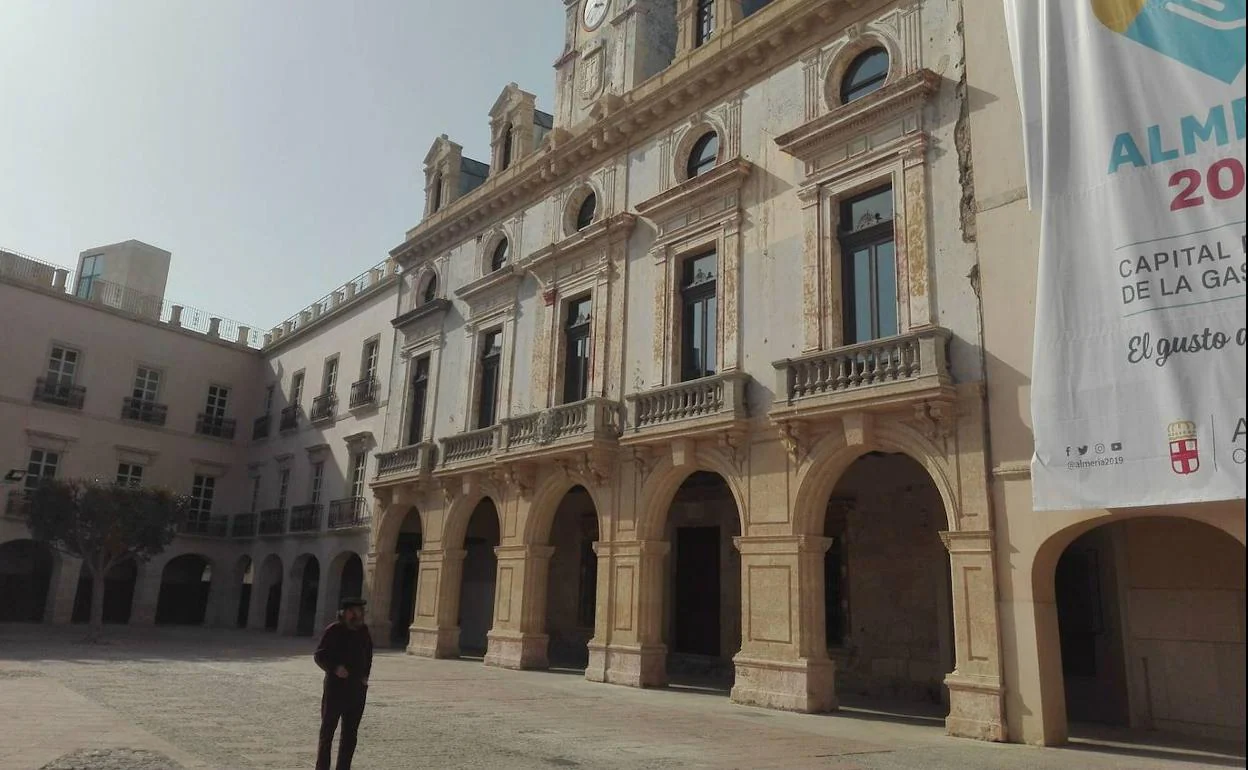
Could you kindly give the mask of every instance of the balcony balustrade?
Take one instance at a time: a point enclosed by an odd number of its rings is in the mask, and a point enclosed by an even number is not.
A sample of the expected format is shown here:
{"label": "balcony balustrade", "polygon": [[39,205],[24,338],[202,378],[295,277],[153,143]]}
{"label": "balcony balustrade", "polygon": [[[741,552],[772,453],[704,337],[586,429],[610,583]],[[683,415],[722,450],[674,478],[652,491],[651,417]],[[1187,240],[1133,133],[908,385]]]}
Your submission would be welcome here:
{"label": "balcony balustrade", "polygon": [[279,431],[284,432],[296,430],[298,427],[300,412],[300,405],[292,405],[282,409],[280,414],[279,423]]}
{"label": "balcony balustrade", "polygon": [[371,377],[353,383],[350,394],[349,409],[355,409],[375,405],[377,397],[378,384],[376,379]]}
{"label": "balcony balustrade", "polygon": [[685,431],[701,426],[714,430],[726,421],[745,420],[748,416],[746,398],[749,375],[737,372],[730,372],[659,388],[627,396],[631,407],[629,429],[632,433],[667,429]]}
{"label": "balcony balustrade", "polygon": [[250,538],[255,536],[257,532],[258,516],[256,513],[242,513],[234,516],[231,522],[230,536],[234,538]]}
{"label": "balcony balustrade", "polygon": [[321,517],[322,509],[319,504],[310,504],[292,507],[290,515],[289,524],[289,533],[306,533],[319,531],[321,527]]}
{"label": "balcony balustrade", "polygon": [[442,463],[442,467],[484,460],[488,460],[498,447],[500,428],[498,425],[466,432],[446,438],[440,439]]}
{"label": "balcony balustrade", "polygon": [[258,533],[262,536],[276,536],[285,534],[286,530],[286,510],[282,508],[264,510],[260,514]]}
{"label": "balcony balustrade", "polygon": [[772,413],[808,412],[832,413],[854,409],[890,408],[935,397],[952,397],[952,380],[949,369],[949,330],[933,327],[917,332],[843,347],[774,363],[777,373],[777,404]]}
{"label": "balcony balustrade", "polygon": [[62,378],[38,378],[33,398],[35,401],[75,409],[82,409],[84,404],[86,391],[85,387],[75,385],[69,380]]}
{"label": "balcony balustrade", "polygon": [[335,394],[331,393],[327,393],[316,397],[313,401],[310,417],[312,422],[332,419],[335,414],[335,409],[337,402]]}
{"label": "balcony balustrade", "polygon": [[272,421],[272,414],[266,414],[255,419],[253,423],[253,432],[252,436],[253,440],[261,440],[269,437],[271,431]]}
{"label": "balcony balustrade", "polygon": [[167,405],[150,400],[141,398],[125,397],[120,415],[124,419],[141,422],[153,425],[162,426],[166,423],[168,409]]}
{"label": "balcony balustrade", "polygon": [[368,526],[371,522],[366,499],[362,497],[355,497],[332,501],[329,508],[328,529],[337,530]]}
{"label": "balcony balustrade", "polygon": [[586,440],[603,439],[613,441],[618,438],[623,428],[624,414],[620,403],[602,398],[592,398],[505,420],[501,424],[500,450],[509,453],[540,451],[550,447]]}
{"label": "balcony balustrade", "polygon": [[196,433],[202,435],[230,440],[234,440],[236,429],[236,419],[200,413],[197,418]]}
{"label": "balcony balustrade", "polygon": [[378,454],[377,459],[377,480],[391,479],[402,476],[424,476],[432,471],[436,455],[435,447],[430,441]]}

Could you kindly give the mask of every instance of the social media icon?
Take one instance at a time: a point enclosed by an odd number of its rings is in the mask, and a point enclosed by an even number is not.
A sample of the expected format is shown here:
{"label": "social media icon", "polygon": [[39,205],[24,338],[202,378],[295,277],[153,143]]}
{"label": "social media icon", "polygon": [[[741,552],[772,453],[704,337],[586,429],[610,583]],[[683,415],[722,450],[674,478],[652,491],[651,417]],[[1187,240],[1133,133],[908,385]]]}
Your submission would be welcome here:
{"label": "social media icon", "polygon": [[1096,454],[1104,454],[1106,450],[1106,446],[1102,443],[1098,443],[1095,447]]}
{"label": "social media icon", "polygon": [[1086,445],[1077,448],[1079,456],[1083,456],[1087,454],[1089,447]]}
{"label": "social media icon", "polygon": [[1116,452],[1121,452],[1123,448],[1123,444],[1120,442],[1112,442],[1111,445],[1111,451]]}

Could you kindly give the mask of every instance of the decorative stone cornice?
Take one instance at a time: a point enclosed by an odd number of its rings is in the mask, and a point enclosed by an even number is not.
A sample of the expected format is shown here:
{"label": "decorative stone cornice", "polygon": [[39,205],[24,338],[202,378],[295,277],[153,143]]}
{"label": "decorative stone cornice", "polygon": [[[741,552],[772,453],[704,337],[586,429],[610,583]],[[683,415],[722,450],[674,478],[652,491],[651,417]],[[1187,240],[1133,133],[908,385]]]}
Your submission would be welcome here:
{"label": "decorative stone cornice", "polygon": [[689,113],[722,98],[748,82],[757,80],[763,72],[795,59],[814,42],[826,38],[838,15],[858,4],[839,0],[776,0],[757,13],[724,30],[705,45],[686,53],[677,62],[624,96],[602,102],[599,119],[572,134],[556,131],[549,136],[543,150],[518,161],[507,173],[493,176],[473,192],[448,204],[408,232],[406,241],[389,252],[404,264],[429,253],[442,251],[574,178],[582,168],[601,161],[605,156],[621,153],[640,138],[685,118]]}
{"label": "decorative stone cornice", "polygon": [[662,221],[678,212],[691,208],[711,198],[718,197],[739,190],[754,167],[748,160],[737,158],[720,164],[710,171],[681,183],[636,205],[637,210],[651,220]]}
{"label": "decorative stone cornice", "polygon": [[534,252],[520,263],[519,268],[541,276],[550,267],[566,259],[572,259],[583,255],[588,251],[626,239],[635,227],[638,217],[630,212],[624,212],[597,222],[584,229]]}
{"label": "decorative stone cornice", "polygon": [[509,264],[503,268],[487,274],[455,290],[456,297],[472,306],[479,304],[482,298],[508,288],[513,290],[522,278],[522,273],[513,265]]}
{"label": "decorative stone cornice", "polygon": [[783,152],[809,163],[820,153],[867,131],[872,127],[886,124],[924,105],[939,90],[941,77],[931,70],[921,69],[881,88],[875,92],[849,104],[832,110],[828,113],[776,138],[775,142]]}

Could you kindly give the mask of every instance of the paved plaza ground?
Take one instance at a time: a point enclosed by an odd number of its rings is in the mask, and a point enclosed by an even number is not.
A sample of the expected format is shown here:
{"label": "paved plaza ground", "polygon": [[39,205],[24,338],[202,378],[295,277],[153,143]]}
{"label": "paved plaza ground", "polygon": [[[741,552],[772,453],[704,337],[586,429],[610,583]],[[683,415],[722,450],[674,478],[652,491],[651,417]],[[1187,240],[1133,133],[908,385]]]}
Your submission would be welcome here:
{"label": "paved plaza ground", "polygon": [[[946,737],[937,719],[845,708],[836,715],[799,715],[733,705],[724,695],[690,690],[643,691],[591,683],[572,673],[500,671],[473,661],[435,661],[384,651],[377,658],[355,766],[361,770],[483,768],[518,770],[561,768],[827,768],[967,770],[978,768],[1185,768],[1245,766],[1242,751],[1127,745],[1104,740],[1055,749],[981,743]],[[313,642],[246,631],[108,628],[109,645],[81,645],[82,629],[0,625],[0,767],[4,770],[152,770],[312,768],[321,678],[310,657]]]}

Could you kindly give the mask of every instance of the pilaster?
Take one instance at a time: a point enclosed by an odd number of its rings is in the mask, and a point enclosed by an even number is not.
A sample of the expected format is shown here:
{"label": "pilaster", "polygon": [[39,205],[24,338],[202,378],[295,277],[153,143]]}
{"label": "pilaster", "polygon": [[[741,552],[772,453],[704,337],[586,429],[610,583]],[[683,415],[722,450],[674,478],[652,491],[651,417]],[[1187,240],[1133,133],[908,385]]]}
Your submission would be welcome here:
{"label": "pilaster", "polygon": [[396,557],[393,551],[381,551],[373,550],[367,554],[365,566],[365,590],[368,603],[368,623],[375,643],[379,641],[384,645],[389,643],[392,628],[391,613],[394,573]]}
{"label": "pilaster", "polygon": [[544,632],[546,612],[549,566],[555,547],[542,545],[496,546],[497,572],[493,629],[488,633],[488,649],[484,660],[487,665],[516,669],[542,669],[550,666],[547,655],[548,635]]}
{"label": "pilaster", "polygon": [[950,708],[945,730],[951,735],[995,741],[1006,741],[1004,702],[1005,694],[1001,676],[1000,640],[996,596],[995,566],[993,559],[993,533],[989,531],[941,532],[950,556],[956,662],[954,671],[946,677],[945,683],[949,690]]}
{"label": "pilaster", "polygon": [[162,577],[162,569],[157,568],[151,561],[140,567],[133,598],[130,625],[135,626],[151,626],[155,624]]}
{"label": "pilaster", "polygon": [[458,621],[459,597],[465,549],[449,550],[422,550],[419,555],[419,570],[416,603],[407,652],[414,655],[437,658],[451,658],[459,656],[459,630]]}
{"label": "pilaster", "polygon": [[598,545],[600,571],[604,562],[609,564],[610,575],[607,601],[610,638],[605,647],[593,642],[590,646],[590,670],[586,677],[597,678],[591,672],[601,670],[603,682],[637,687],[653,687],[666,685],[666,647],[662,642],[664,581],[666,561],[670,552],[670,542],[654,540],[640,540]]}

